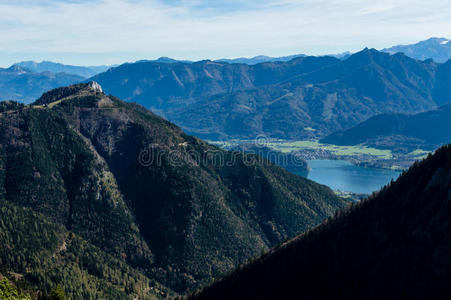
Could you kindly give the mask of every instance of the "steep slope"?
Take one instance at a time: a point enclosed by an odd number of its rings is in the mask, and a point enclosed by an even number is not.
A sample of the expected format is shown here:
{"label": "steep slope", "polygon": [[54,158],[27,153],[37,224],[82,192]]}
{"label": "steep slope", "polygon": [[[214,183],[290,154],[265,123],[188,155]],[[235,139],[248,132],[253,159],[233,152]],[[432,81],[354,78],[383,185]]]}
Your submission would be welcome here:
{"label": "steep slope", "polygon": [[436,81],[433,96],[434,99],[438,105],[442,105],[451,102],[451,59],[449,61],[443,64],[439,65],[437,70],[436,77]]}
{"label": "steep slope", "polygon": [[33,294],[43,295],[59,284],[63,285],[67,294],[74,299],[129,299],[134,296],[143,299],[168,295],[168,290],[149,280],[141,271],[134,269],[121,260],[105,252],[79,236],[67,230],[64,226],[52,222],[29,209],[17,206],[2,200],[0,204],[0,239],[2,243],[0,250],[0,264],[3,274],[7,275],[10,271],[14,271],[15,277],[20,279],[22,275]]}
{"label": "steep slope", "polygon": [[410,57],[421,60],[432,59],[437,62],[445,62],[451,59],[451,43],[448,39],[444,38],[431,38],[414,44],[406,45],[399,45],[388,48],[381,50],[381,51],[393,54],[401,52]]}
{"label": "steep slope", "polygon": [[0,69],[0,100],[16,100],[25,103],[29,103],[37,98],[45,92],[51,89],[76,83],[85,79],[81,76],[62,73],[42,72],[41,73],[33,72],[31,70],[18,66],[13,66],[7,69]]}
{"label": "steep slope", "polygon": [[0,199],[39,213],[128,265],[144,272],[147,277],[180,293],[200,286],[228,272],[265,250],[317,224],[346,204],[328,188],[287,172],[281,168],[250,155],[221,150],[193,137],[187,136],[177,127],[136,104],[129,104],[102,93],[99,84],[91,83],[56,89],[45,94],[30,107],[7,102],[2,105],[0,139]]}
{"label": "steep slope", "polygon": [[448,84],[451,77],[448,64],[438,64],[431,61],[419,61],[400,54],[392,55],[372,49],[365,49],[342,60],[330,57],[300,57],[287,62],[260,63],[255,65],[233,64],[205,61],[193,63],[170,63],[145,62],[123,65],[98,75],[94,79],[102,84],[107,92],[129,101],[135,101],[161,114],[190,133],[209,139],[252,138],[260,134],[275,138],[298,139],[323,137],[337,130],[345,130],[379,113],[416,113],[432,109],[451,101]]}
{"label": "steep slope", "polygon": [[274,150],[263,145],[245,143],[234,147],[230,150],[243,152],[258,155],[262,159],[266,159],[290,172],[297,174],[302,174],[306,177],[308,173],[309,169],[307,162],[303,159],[296,153],[285,153]]}
{"label": "steep slope", "polygon": [[48,61],[37,62],[33,61],[24,61],[15,64],[12,66],[17,66],[28,69],[34,72],[42,72],[63,73],[75,75],[87,78],[91,77],[97,74],[108,70],[111,66],[79,66],[67,65],[59,63]]}
{"label": "steep slope", "polygon": [[285,244],[213,285],[194,297],[193,299],[389,299],[424,299],[428,298],[445,299],[450,297],[451,260],[449,254],[449,246],[451,242],[451,146],[447,145],[436,151],[434,155],[419,163],[415,164],[395,182],[384,188],[380,192],[359,204],[329,220],[315,229]]}
{"label": "steep slope", "polygon": [[409,150],[422,149],[432,150],[437,148],[441,145],[446,144],[451,142],[451,103],[434,110],[413,115],[397,114],[388,114],[375,116],[360,124],[348,130],[334,133],[324,138],[321,142],[339,145],[352,145],[363,144],[368,146],[381,148],[400,149],[404,148]]}

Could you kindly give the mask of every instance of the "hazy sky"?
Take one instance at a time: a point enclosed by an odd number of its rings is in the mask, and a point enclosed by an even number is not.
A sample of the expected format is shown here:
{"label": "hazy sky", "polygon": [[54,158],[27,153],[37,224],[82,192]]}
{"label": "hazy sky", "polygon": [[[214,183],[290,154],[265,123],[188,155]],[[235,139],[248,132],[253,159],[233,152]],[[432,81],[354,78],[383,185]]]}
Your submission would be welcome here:
{"label": "hazy sky", "polygon": [[431,37],[451,37],[451,0],[306,0],[302,1],[288,0],[243,0],[239,1],[189,0],[150,1],[134,0],[0,0],[0,66],[4,67],[21,60],[50,60],[73,64],[88,65],[110,64],[167,56],[180,59],[198,59],[263,55],[278,56],[302,53],[309,54],[326,54],[360,50],[366,46],[378,49],[402,43],[411,43]]}

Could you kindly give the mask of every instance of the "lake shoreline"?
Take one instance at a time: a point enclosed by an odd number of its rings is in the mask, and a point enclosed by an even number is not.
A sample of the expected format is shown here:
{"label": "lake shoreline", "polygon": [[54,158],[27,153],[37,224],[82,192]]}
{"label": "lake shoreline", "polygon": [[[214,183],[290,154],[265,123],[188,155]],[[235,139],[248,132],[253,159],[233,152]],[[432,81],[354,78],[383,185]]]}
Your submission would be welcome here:
{"label": "lake shoreline", "polygon": [[328,186],[333,190],[345,193],[362,194],[368,195],[379,190],[385,185],[396,179],[401,173],[400,171],[394,170],[359,166],[345,160],[332,159],[324,159],[320,160],[306,160],[311,170],[308,174],[306,178]]}

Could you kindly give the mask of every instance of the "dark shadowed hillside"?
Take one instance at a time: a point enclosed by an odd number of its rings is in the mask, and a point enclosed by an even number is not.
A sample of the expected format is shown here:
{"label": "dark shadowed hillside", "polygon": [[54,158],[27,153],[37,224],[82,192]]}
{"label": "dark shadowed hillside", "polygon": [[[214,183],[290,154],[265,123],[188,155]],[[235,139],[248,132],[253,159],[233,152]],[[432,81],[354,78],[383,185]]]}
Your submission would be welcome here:
{"label": "dark shadowed hillside", "polygon": [[[164,295],[173,290],[179,293],[199,287],[215,278],[222,276],[253,257],[319,223],[346,204],[328,188],[292,174],[255,156],[221,150],[184,133],[176,126],[135,104],[128,104],[114,97],[105,95],[97,84],[91,83],[56,89],[45,94],[32,105],[26,106],[10,102],[2,103],[0,114],[0,202],[8,205],[0,220],[7,226],[0,233],[0,265],[20,274],[37,287],[41,284],[47,289],[56,284],[68,285],[66,292],[75,297],[75,292],[83,289],[84,279],[68,279],[66,269],[49,269],[48,260],[55,255],[74,257],[74,268],[86,278],[93,278],[93,285],[85,290],[87,297],[98,293],[95,283],[104,284],[101,289],[103,294],[121,293],[130,298],[137,294]],[[16,208],[20,214],[33,214],[35,223],[18,226],[7,213]],[[14,242],[20,261],[16,262],[12,260],[7,236],[20,237]],[[75,248],[80,243],[90,248],[86,261],[75,257],[86,257]],[[48,240],[43,240],[39,245],[34,228],[40,227]],[[34,248],[30,250],[19,241],[30,239]],[[130,272],[130,277],[118,276],[122,272]],[[113,262],[111,269],[105,265]]]}
{"label": "dark shadowed hillside", "polygon": [[285,153],[276,151],[263,145],[249,143],[245,144],[241,144],[229,150],[239,151],[252,154],[259,155],[263,159],[269,160],[275,164],[280,166],[290,172],[297,174],[303,174],[307,176],[309,169],[307,162],[301,158],[299,154],[295,153]]}
{"label": "dark shadowed hillside", "polygon": [[321,142],[339,145],[352,145],[363,144],[368,146],[382,148],[415,150],[416,149],[424,149],[433,150],[440,146],[451,142],[451,103],[434,110],[413,115],[397,114],[392,114],[380,115],[373,117],[362,123],[348,130],[334,133],[323,139]]}
{"label": "dark shadowed hillside", "polygon": [[451,77],[447,64],[438,64],[431,61],[418,61],[402,54],[392,55],[372,49],[365,49],[342,60],[330,57],[300,57],[287,62],[270,62],[251,65],[204,61],[193,63],[175,63],[141,62],[123,65],[98,75],[94,79],[102,84],[106,91],[129,101],[134,101],[160,113],[190,133],[211,139],[236,138],[252,138],[259,134],[282,139],[299,139],[323,137],[338,130],[345,130],[379,113],[416,113],[432,109],[451,101],[447,83]]}
{"label": "dark shadowed hillside", "polygon": [[396,181],[368,199],[338,214],[313,230],[277,248],[196,295],[192,299],[429,299],[448,299],[451,295],[451,289],[449,283],[451,276],[451,260],[449,254],[451,240],[451,146],[447,145],[441,148],[425,160],[415,164]]}

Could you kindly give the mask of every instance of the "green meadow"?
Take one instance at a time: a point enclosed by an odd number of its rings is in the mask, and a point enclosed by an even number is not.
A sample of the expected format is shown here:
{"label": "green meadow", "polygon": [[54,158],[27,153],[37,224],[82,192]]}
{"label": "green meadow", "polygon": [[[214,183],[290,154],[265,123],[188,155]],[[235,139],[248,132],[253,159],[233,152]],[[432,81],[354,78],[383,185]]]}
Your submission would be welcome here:
{"label": "green meadow", "polygon": [[[229,141],[210,141],[210,143],[223,148],[230,148],[237,145],[245,143],[256,143],[284,153],[301,150],[326,150],[337,156],[353,156],[368,155],[380,159],[391,159],[393,155],[391,150],[387,150],[372,148],[364,146],[342,146],[318,143],[320,142],[313,140],[295,141],[275,140],[265,141],[245,140],[231,140]],[[415,155],[423,154],[422,150],[416,150]]]}

